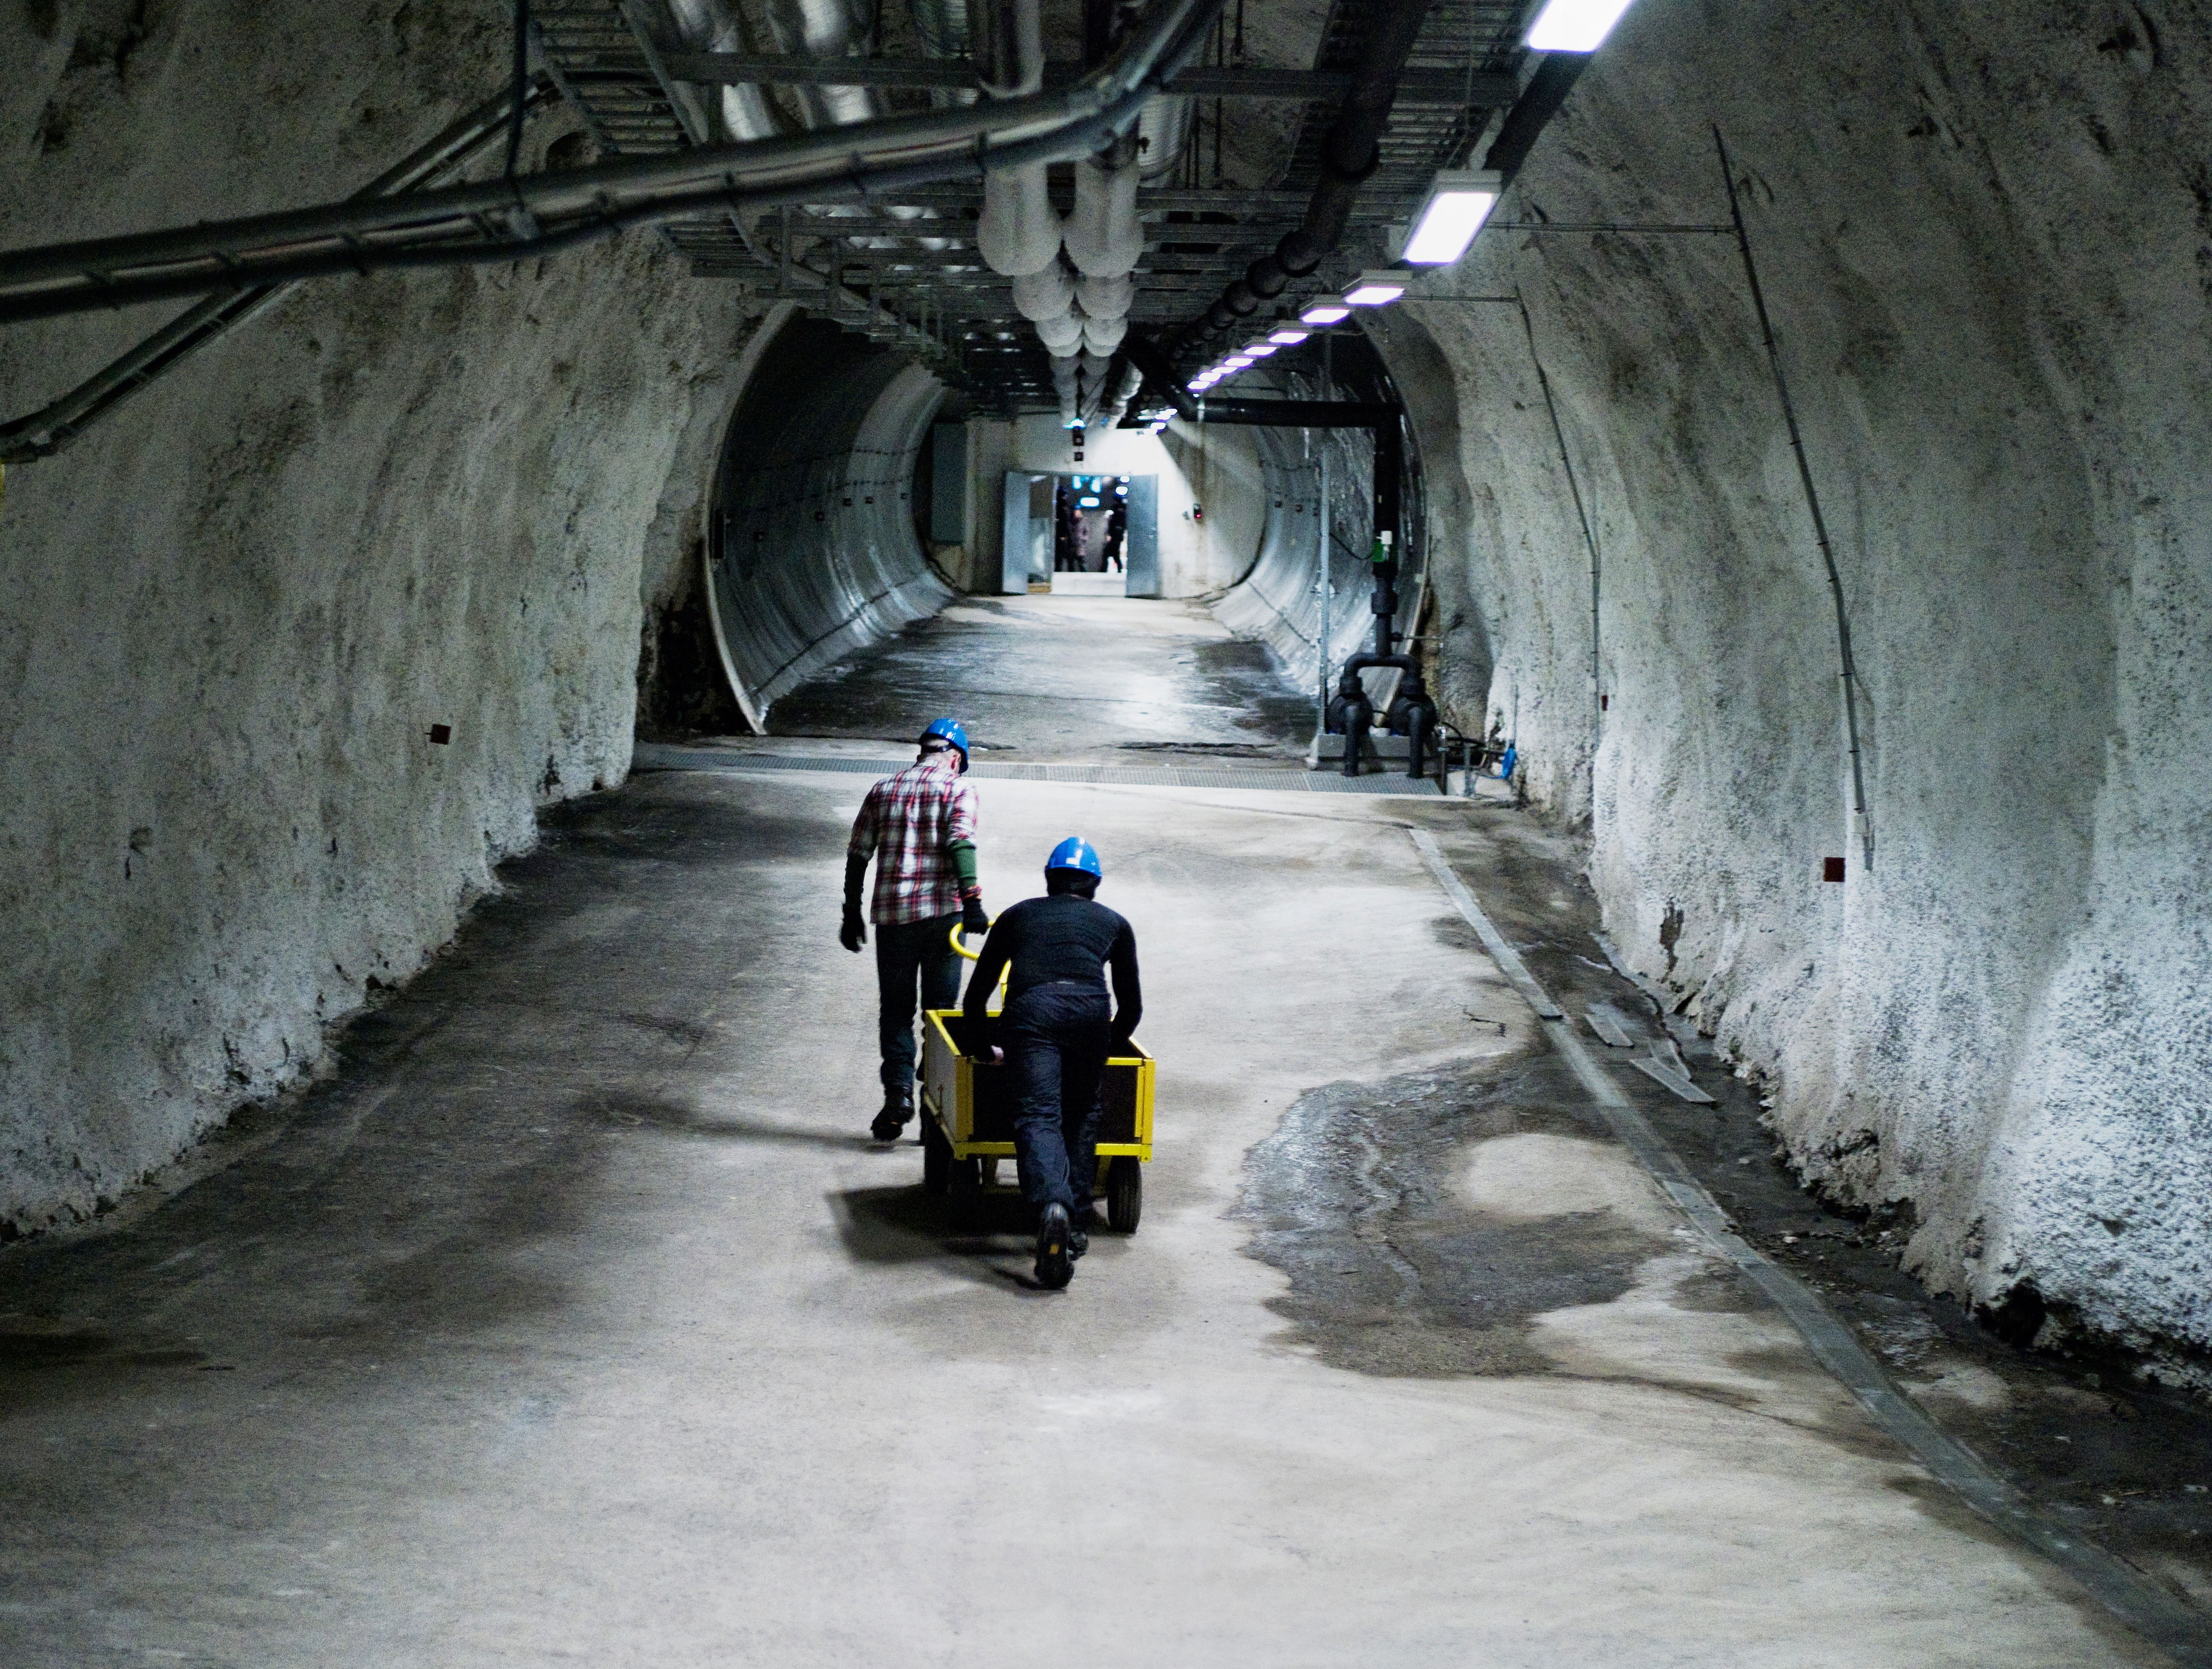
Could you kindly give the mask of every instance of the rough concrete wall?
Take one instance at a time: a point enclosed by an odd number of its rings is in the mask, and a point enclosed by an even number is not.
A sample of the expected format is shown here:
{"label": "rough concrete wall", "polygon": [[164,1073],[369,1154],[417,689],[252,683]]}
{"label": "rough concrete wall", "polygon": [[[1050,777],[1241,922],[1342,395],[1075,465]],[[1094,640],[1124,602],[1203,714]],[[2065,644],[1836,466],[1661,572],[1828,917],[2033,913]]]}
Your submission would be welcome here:
{"label": "rough concrete wall", "polygon": [[[325,1024],[424,962],[504,855],[532,841],[536,805],[621,780],[629,758],[647,532],[691,489],[671,483],[688,424],[744,327],[724,290],[690,283],[651,238],[638,238],[521,270],[496,268],[319,282],[172,374],[66,455],[11,470],[0,519],[0,1223],[22,1229],[93,1211],[243,1102],[295,1083],[324,1059]],[[64,3],[0,9],[0,238],[12,245],[303,203],[353,189],[500,83],[507,14],[495,4]],[[0,333],[0,385],[11,415],[51,398],[176,309],[161,306]]]}
{"label": "rough concrete wall", "polygon": [[[1626,954],[1773,1083],[1775,1122],[1808,1176],[1846,1201],[1911,1203],[1912,1266],[2032,1331],[2044,1316],[2166,1354],[2171,1373],[2212,1344],[2203,1201],[2212,1191],[2212,540],[2211,347],[2205,301],[2212,266],[2212,26],[2201,5],[2085,3],[1725,4],[1648,0],[1632,11],[1540,148],[1507,213],[1566,222],[1711,222],[1727,213],[1708,123],[1729,130],[1857,636],[1877,857],[1869,873],[1848,831],[1833,618],[1733,244],[1719,238],[1492,234],[1436,288],[1464,295],[1525,287],[1577,463],[1595,495],[1606,574],[1601,674],[1612,705],[1591,759],[1587,567],[1517,319],[1510,309],[1457,302],[1409,309],[1451,362],[1471,504],[1457,555],[1496,641],[1492,707],[1512,707],[1537,798],[1592,824],[1591,874]],[[1848,883],[1821,885],[1820,859],[1848,855]]]}

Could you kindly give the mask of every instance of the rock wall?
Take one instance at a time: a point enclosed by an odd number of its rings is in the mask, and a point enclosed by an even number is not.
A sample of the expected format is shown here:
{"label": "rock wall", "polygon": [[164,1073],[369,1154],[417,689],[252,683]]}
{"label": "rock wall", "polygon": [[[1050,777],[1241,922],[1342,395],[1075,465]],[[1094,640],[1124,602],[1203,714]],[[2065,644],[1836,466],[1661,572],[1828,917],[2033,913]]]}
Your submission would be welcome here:
{"label": "rock wall", "polygon": [[[0,1226],[19,1231],[94,1211],[241,1103],[299,1081],[324,1060],[326,1024],[417,967],[447,938],[500,858],[531,843],[538,804],[621,780],[628,768],[647,611],[676,598],[748,321],[728,288],[697,282],[649,235],[532,265],[318,282],[163,379],[66,454],[9,471],[0,531]],[[244,9],[204,0],[63,0],[0,9],[0,241],[12,246],[305,203],[349,191],[500,85],[507,52],[505,7],[416,0]],[[178,309],[161,306],[0,331],[0,395],[10,416],[48,400]],[[558,116],[534,128],[526,167],[574,127]]]}
{"label": "rock wall", "polygon": [[[1516,310],[1465,300],[1404,306],[1385,351],[1412,404],[1449,418],[1468,512],[1437,544],[1493,658],[1486,702],[1516,729],[1536,800],[1590,831],[1590,874],[1624,953],[1772,1088],[1774,1124],[1808,1179],[1848,1203],[1911,1208],[1910,1265],[2033,1337],[2087,1332],[2158,1356],[2163,1372],[2197,1381],[2212,1333],[2204,1200],[2212,1195],[2212,389],[2211,20],[2203,5],[1960,0],[1730,6],[1711,0],[1641,0],[1548,130],[1502,217],[1558,222],[1703,223],[1728,218],[1710,124],[1727,131],[1856,634],[1875,856],[1869,871],[1849,824],[1833,613],[1732,239],[1492,232],[1426,288],[1454,297],[1524,291],[1603,558],[1599,715],[1589,686],[1589,566]],[[1821,883],[1827,856],[1848,860],[1844,884]]]}

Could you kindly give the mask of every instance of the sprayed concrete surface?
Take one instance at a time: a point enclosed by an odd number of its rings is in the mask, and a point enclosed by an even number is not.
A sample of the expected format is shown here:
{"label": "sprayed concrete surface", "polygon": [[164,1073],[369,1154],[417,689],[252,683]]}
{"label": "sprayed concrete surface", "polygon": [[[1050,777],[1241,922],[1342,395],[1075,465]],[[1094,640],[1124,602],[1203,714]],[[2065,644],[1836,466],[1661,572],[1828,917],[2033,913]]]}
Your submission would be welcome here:
{"label": "sprayed concrete surface", "polygon": [[[1109,896],[1139,931],[1162,1119],[1141,1233],[1100,1236],[1066,1294],[1031,1290],[1019,1239],[950,1240],[912,1144],[872,1150],[872,974],[834,945],[834,895],[858,784],[834,778],[659,774],[563,810],[446,957],[349,1033],[345,1068],[256,1150],[130,1225],[5,1252],[0,1494],[36,1508],[9,1515],[0,1577],[0,1658],[28,1669],[145,1661],[459,1666],[542,1661],[1031,1664],[1042,1641],[1098,1640],[1129,1663],[1899,1666],[2153,1663],[2056,1575],[1968,1520],[1893,1449],[1565,1102],[1504,981],[1468,944],[1387,801],[1293,811],[1289,796],[988,783],[981,846],[986,883],[1009,897],[1053,840],[1079,828],[1107,854]],[[1459,850],[1467,810],[1431,804],[1424,812]]]}
{"label": "sprayed concrete surface", "polygon": [[[1898,1244],[1916,1272],[2049,1342],[2119,1343],[2172,1381],[2204,1386],[2212,1273],[2203,1203],[2212,1187],[2212,873],[2204,810],[2212,801],[2212,569],[2204,173],[2212,18],[2201,5],[1977,3],[1735,7],[1645,2],[1631,9],[1539,145],[1504,213],[1520,224],[1692,226],[1729,220],[1711,124],[1725,129],[1850,613],[1875,857],[1868,871],[1850,814],[1833,610],[1733,238],[1636,234],[1485,235],[1463,263],[1415,287],[1459,299],[1524,294],[1603,558],[1598,691],[1590,688],[1590,565],[1518,313],[1483,300],[1406,303],[1373,323],[1414,414],[1436,498],[1432,571],[1454,666],[1488,672],[1486,693],[1445,673],[1460,723],[1504,720],[1539,804],[1591,832],[1590,872],[1623,954],[1767,1082],[1794,1162],[1844,1204],[1911,1211]],[[1848,860],[1845,884],[1821,884],[1828,856]]]}
{"label": "sprayed concrete surface", "polygon": [[947,712],[960,713],[980,754],[996,758],[1131,762],[1164,753],[1294,760],[1313,726],[1311,702],[1283,688],[1261,645],[1234,637],[1201,607],[1186,603],[1036,595],[967,598],[824,673],[779,701],[769,719],[772,735],[912,741],[929,721]]}
{"label": "sprayed concrete surface", "polygon": [[[1891,1447],[1602,1137],[1393,821],[1426,818],[1480,885],[1514,867],[1462,805],[1294,808],[1290,798],[989,782],[982,855],[993,898],[1017,896],[1045,847],[1079,828],[1109,852],[1111,894],[1143,933],[1164,1112],[1142,1235],[1100,1238],[1069,1295],[1031,1291],[1018,1237],[949,1240],[911,1149],[872,1150],[871,974],[830,938],[852,779],[666,774],[552,812],[550,845],[511,863],[454,949],[349,1029],[335,1079],[243,1123],[195,1186],[87,1231],[0,1253],[0,1494],[15,1502],[0,1577],[0,1659],[15,1665],[252,1661],[459,1666],[586,1655],[612,1662],[1030,1662],[1040,1638],[1101,1638],[1131,1661],[2075,1665],[2154,1661],[2050,1569],[1988,1533]],[[786,696],[777,722],[836,750],[906,736],[949,705],[1014,758],[1103,758],[1157,749],[1288,760],[1306,714],[1250,645],[1188,606],[1020,598],[961,604]],[[2005,1373],[1950,1351],[1933,1399],[1975,1408],[2014,1394]],[[696,514],[664,482],[654,527],[675,540]],[[694,415],[686,446],[709,450],[720,432]]]}
{"label": "sprayed concrete surface", "polygon": [[[539,805],[621,780],[629,768],[641,640],[669,593],[696,570],[700,510],[749,319],[728,288],[695,285],[659,240],[641,237],[544,263],[313,283],[184,364],[63,455],[9,470],[0,536],[0,1235],[103,1210],[232,1112],[326,1068],[325,1025],[423,965],[507,855],[532,843]],[[503,83],[509,22],[503,9],[420,0],[255,9],[181,0],[155,7],[100,3],[0,7],[1,243],[12,246],[299,205],[362,185]],[[10,419],[52,399],[181,309],[181,302],[9,328],[0,339],[0,398]],[[582,153],[574,118],[534,121],[524,162]]]}

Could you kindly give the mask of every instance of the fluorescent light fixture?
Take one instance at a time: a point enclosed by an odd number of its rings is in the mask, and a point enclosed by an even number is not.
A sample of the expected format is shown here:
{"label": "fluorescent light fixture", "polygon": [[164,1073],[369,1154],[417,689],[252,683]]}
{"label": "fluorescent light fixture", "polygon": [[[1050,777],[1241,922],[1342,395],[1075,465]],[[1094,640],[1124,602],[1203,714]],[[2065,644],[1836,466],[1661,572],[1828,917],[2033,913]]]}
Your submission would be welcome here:
{"label": "fluorescent light fixture", "polygon": [[1294,345],[1308,338],[1310,332],[1305,329],[1294,325],[1285,325],[1271,333],[1268,341],[1279,346]]}
{"label": "fluorescent light fixture", "polygon": [[1460,258],[1493,209],[1502,191],[1502,176],[1495,172],[1448,170],[1437,173],[1405,244],[1401,258],[1412,264],[1448,265]]}
{"label": "fluorescent light fixture", "polygon": [[1340,295],[1326,295],[1316,297],[1309,301],[1300,313],[1301,323],[1310,326],[1319,327],[1337,324],[1348,316],[1349,310]]}
{"label": "fluorescent light fixture", "polygon": [[1407,288],[1406,275],[1389,270],[1370,270],[1361,274],[1356,284],[1346,292],[1342,299],[1349,306],[1368,306],[1385,305],[1399,299]]}
{"label": "fluorescent light fixture", "polygon": [[1224,362],[1225,367],[1233,371],[1246,368],[1255,361],[1249,356],[1240,354],[1230,356]]}
{"label": "fluorescent light fixture", "polygon": [[1149,432],[1156,435],[1163,433],[1168,424],[1164,421],[1155,421],[1147,426]]}
{"label": "fluorescent light fixture", "polygon": [[1265,358],[1279,351],[1278,346],[1270,341],[1261,340],[1247,344],[1240,352],[1253,359]]}
{"label": "fluorescent light fixture", "polygon": [[1627,9],[1631,0],[1549,0],[1531,27],[1525,41],[1529,50],[1588,53],[1597,49]]}

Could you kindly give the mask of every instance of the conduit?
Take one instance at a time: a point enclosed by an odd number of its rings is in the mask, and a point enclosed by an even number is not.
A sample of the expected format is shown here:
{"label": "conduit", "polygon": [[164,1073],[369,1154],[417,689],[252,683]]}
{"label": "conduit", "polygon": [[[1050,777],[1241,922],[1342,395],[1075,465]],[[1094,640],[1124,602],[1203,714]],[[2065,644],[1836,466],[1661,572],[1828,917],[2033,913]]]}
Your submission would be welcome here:
{"label": "conduit", "polygon": [[1255,260],[1207,313],[1187,326],[1174,345],[1174,352],[1191,348],[1207,336],[1228,331],[1286,288],[1291,280],[1310,275],[1339,244],[1361,184],[1372,174],[1380,160],[1380,143],[1395,95],[1400,77],[1428,13],[1430,0],[1390,0],[1381,7],[1350,88],[1322,146],[1322,173],[1300,227],[1284,235],[1274,251]]}
{"label": "conduit", "polygon": [[1841,680],[1850,773],[1864,867],[1870,871],[1874,860],[1875,833],[1866,804],[1856,706],[1856,673],[1843,588],[1753,258],[1731,167],[1718,125],[1713,130],[1734,225],[1750,292],[1832,596],[1841,667]]}
{"label": "conduit", "polygon": [[1221,0],[1155,0],[1144,25],[1107,64],[1063,90],[872,122],[861,127],[715,146],[432,191],[42,247],[0,255],[0,323],[114,306],[170,296],[224,292],[331,273],[512,261],[551,254],[621,232],[743,208],[820,202],[983,175],[999,168],[1088,155],[1139,119],[1143,106],[1202,45]]}
{"label": "conduit", "polygon": [[[185,358],[257,316],[288,293],[292,285],[281,283],[251,288],[204,300],[162,327],[69,392],[25,416],[0,425],[0,464],[27,462],[57,454],[156,379]],[[411,191],[457,170],[492,138],[511,129],[516,112],[511,89],[476,107],[361,190],[360,199]],[[557,96],[549,79],[532,78],[524,94],[524,115]]]}

